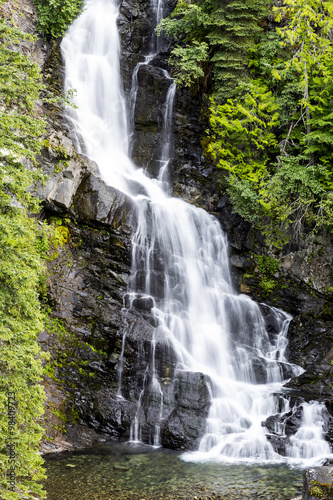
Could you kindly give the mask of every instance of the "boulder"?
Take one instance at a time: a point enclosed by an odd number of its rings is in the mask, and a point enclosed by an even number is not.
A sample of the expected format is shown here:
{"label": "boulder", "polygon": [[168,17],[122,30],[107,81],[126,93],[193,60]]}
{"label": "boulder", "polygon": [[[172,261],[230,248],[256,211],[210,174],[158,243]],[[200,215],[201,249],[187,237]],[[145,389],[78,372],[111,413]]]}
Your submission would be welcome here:
{"label": "boulder", "polygon": [[307,470],[304,474],[303,479],[303,483],[302,500],[333,500],[333,466],[323,466],[321,467],[314,467]]}
{"label": "boulder", "polygon": [[177,449],[195,449],[204,433],[210,404],[209,378],[201,372],[176,371],[174,387],[174,395],[176,406],[165,420],[161,432],[161,436],[162,444],[167,447]]}

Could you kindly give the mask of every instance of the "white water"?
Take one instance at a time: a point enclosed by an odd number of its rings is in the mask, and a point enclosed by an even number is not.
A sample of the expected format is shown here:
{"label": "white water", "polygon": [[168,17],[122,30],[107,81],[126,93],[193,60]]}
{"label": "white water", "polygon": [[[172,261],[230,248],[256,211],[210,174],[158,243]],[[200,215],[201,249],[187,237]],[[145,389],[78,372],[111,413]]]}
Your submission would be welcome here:
{"label": "white water", "polygon": [[[155,370],[155,345],[159,338],[168,339],[178,353],[178,369],[204,372],[211,378],[212,403],[207,421],[207,431],[201,442],[198,452],[184,454],[185,460],[206,460],[279,462],[286,459],[276,453],[267,438],[262,423],[270,415],[289,411],[289,400],[273,394],[280,392],[284,380],[300,373],[302,369],[288,363],[285,357],[286,337],[290,317],[280,310],[272,309],[276,333],[269,335],[259,306],[245,295],[237,295],[233,287],[229,269],[227,240],[216,219],[203,210],[168,195],[167,172],[170,156],[172,107],[175,87],[171,79],[165,106],[160,176],[155,180],[149,179],[144,172],[133,164],[128,155],[130,131],[127,116],[133,119],[137,92],[137,71],[134,76],[128,115],[121,84],[119,64],[119,41],[116,23],[118,12],[115,0],[93,0],[87,2],[84,12],[74,23],[61,45],[66,65],[65,87],[77,89],[76,110],[69,110],[69,118],[72,122],[78,150],[97,162],[102,177],[106,183],[130,195],[137,207],[138,225],[133,241],[131,292],[154,297],[154,314],[159,323],[152,344],[152,354],[131,431],[131,438],[135,441],[140,439],[141,400],[145,391],[149,393],[153,402],[160,408],[158,421],[151,421],[154,446],[159,444],[159,424],[163,416],[163,392]],[[302,426],[291,441],[288,450],[289,461],[300,463],[314,462],[331,452],[323,438],[321,414],[322,406],[304,405]],[[161,14],[163,5],[161,1],[153,5],[157,19]],[[142,64],[148,65],[153,57],[153,52]],[[303,445],[310,435],[311,446]],[[120,385],[117,395],[122,398]]]}

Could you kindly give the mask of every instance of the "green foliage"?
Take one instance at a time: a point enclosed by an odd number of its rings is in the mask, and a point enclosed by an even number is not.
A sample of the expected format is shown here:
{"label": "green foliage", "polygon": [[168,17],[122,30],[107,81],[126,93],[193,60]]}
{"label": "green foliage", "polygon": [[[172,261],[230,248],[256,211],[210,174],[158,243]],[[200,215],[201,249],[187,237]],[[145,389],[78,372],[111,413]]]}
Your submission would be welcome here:
{"label": "green foliage", "polygon": [[[313,99],[312,85],[315,79],[319,85],[321,92],[325,85],[332,80],[333,56],[331,34],[333,27],[333,7],[332,2],[316,0],[285,0],[283,6],[275,9],[277,22],[287,17],[288,23],[277,30],[282,40],[281,44],[290,48],[292,53],[285,63],[282,73],[286,73],[293,67],[297,73],[299,90],[303,93],[300,101],[301,115],[304,124],[306,135],[304,139],[308,147],[306,153],[311,155],[317,149],[311,147],[310,142],[318,136],[322,136],[319,141],[330,139],[328,135],[324,138],[319,129],[312,135],[312,127],[313,121],[311,117],[313,111],[318,110],[317,99]],[[329,141],[331,147],[333,142]]]}
{"label": "green foliage", "polygon": [[200,78],[204,76],[204,71],[202,66],[208,59],[208,45],[204,42],[193,41],[192,45],[183,47],[179,46],[175,47],[172,51],[172,54],[169,61],[175,68],[173,75],[176,85],[185,87],[193,85]]}
{"label": "green foliage", "polygon": [[258,23],[267,11],[268,1],[256,0],[230,0],[225,2],[221,2],[217,0],[209,0],[205,3],[209,4],[210,18],[207,37],[212,48],[212,56],[211,60],[214,64],[213,71],[215,79],[216,93],[217,96],[224,99],[234,95],[240,81],[245,80],[247,71],[247,54],[249,50],[255,43],[255,38],[261,30],[261,28]]}
{"label": "green foliage", "polygon": [[[305,225],[320,226],[331,224],[330,220],[330,211],[332,211],[330,192],[333,188],[332,179],[330,174],[326,167],[322,165],[308,165],[305,169],[304,162],[305,158],[301,156],[293,157],[281,157],[275,173],[261,190],[261,203],[265,212],[271,217],[275,224],[279,224],[281,228],[286,231],[289,225],[292,225],[294,236],[300,236]],[[266,230],[268,237],[270,232]]]}
{"label": "green foliage", "polygon": [[[311,0],[284,0],[283,6],[274,8],[276,15],[276,22],[286,18],[289,21],[282,27],[276,30],[281,36],[283,45],[288,45],[292,48],[293,54],[291,58],[286,61],[285,68],[287,72],[291,67],[295,68],[299,75],[299,81],[300,87],[306,90],[310,76],[320,75],[324,78],[324,82],[328,81],[331,77],[331,71],[329,66],[329,62],[332,54],[332,48],[330,38],[330,33],[333,28],[333,5],[331,1]],[[305,93],[304,97],[305,101],[308,97]]]}
{"label": "green foliage", "polygon": [[[32,498],[37,494],[41,494],[41,487],[35,482],[43,478],[42,460],[38,453],[38,447],[43,431],[38,422],[43,412],[44,391],[40,384],[42,373],[40,349],[36,341],[38,334],[43,328],[43,319],[38,299],[38,287],[39,277],[43,269],[36,248],[36,226],[33,219],[29,219],[22,209],[13,207],[9,210],[0,212],[0,308],[2,313],[0,319],[0,440],[0,466],[2,470],[8,471],[10,467],[9,457],[6,447],[9,443],[15,442],[17,482],[15,492],[9,492],[9,479],[8,472],[3,475],[0,481],[1,499],[11,499]],[[8,422],[6,411],[7,395],[10,391],[14,393],[17,403],[16,416],[17,420],[14,436],[9,435]]]}
{"label": "green foliage", "polygon": [[[226,98],[234,95],[240,79],[244,79],[247,71],[247,64],[246,55],[249,49],[254,44],[255,36],[262,30],[257,23],[267,9],[267,3],[260,0],[228,0],[222,3],[217,0],[207,0],[191,2],[190,0],[179,0],[175,9],[169,18],[162,20],[157,29],[158,35],[162,30],[168,35],[173,37],[178,43],[171,53],[170,63],[173,67],[177,83],[181,85],[190,85],[200,77],[205,81],[210,78],[211,68],[213,73],[217,98]],[[209,59],[210,64],[206,64]]]}
{"label": "green foliage", "polygon": [[259,282],[259,285],[266,296],[271,293],[277,284],[273,276],[279,269],[279,261],[267,255],[255,255],[257,262],[257,268],[259,272],[262,276]]}
{"label": "green foliage", "polygon": [[49,242],[49,251],[46,258],[49,261],[53,260],[58,257],[59,253],[59,249],[61,249],[70,239],[70,234],[68,229],[66,226],[58,225],[51,229],[50,233]]}
{"label": "green foliage", "polygon": [[[41,383],[42,377],[41,352],[36,340],[39,333],[43,328],[43,319],[38,298],[39,280],[44,271],[38,248],[40,231],[36,221],[28,216],[27,209],[38,210],[38,205],[29,192],[29,186],[36,180],[41,179],[41,175],[35,164],[35,156],[42,146],[39,138],[44,129],[44,122],[35,116],[34,106],[42,86],[39,67],[17,50],[13,50],[23,41],[32,38],[9,25],[3,16],[0,20],[0,124],[0,327],[0,468],[2,472],[0,479],[0,497],[5,500],[33,499],[37,496],[45,497],[39,482],[43,477],[42,459],[37,452],[43,431],[39,423],[43,412],[44,391]],[[10,431],[8,415],[8,395],[14,393],[15,423]],[[15,467],[16,485],[11,490],[10,479],[10,467]],[[9,451],[9,444],[15,451],[13,459]]]}
{"label": "green foliage", "polygon": [[185,0],[180,0],[177,4],[175,9],[169,18],[162,19],[156,30],[158,35],[163,32],[177,40],[184,40],[184,42],[175,46],[171,52],[171,56],[169,62],[173,68],[173,75],[178,86],[190,86],[200,78],[205,75],[205,64],[209,58],[209,46],[204,40],[204,35],[209,18],[202,5],[198,5]]}
{"label": "green foliage", "polygon": [[34,0],[37,9],[38,21],[37,29],[38,29],[55,38],[62,36],[71,24],[78,16],[82,10],[83,6],[82,0]]}
{"label": "green foliage", "polygon": [[333,229],[333,171],[332,167],[333,157],[333,52],[330,31],[333,25],[331,2],[286,0],[281,8],[275,10],[278,20],[283,19],[283,25],[260,34],[257,45],[248,52],[251,81],[240,80],[236,95],[221,106],[211,101],[208,136],[204,141],[206,153],[212,157],[218,166],[223,169],[229,195],[236,211],[262,231],[269,243],[278,247],[284,244],[291,234],[294,239],[300,238],[306,228],[314,232],[322,228]]}
{"label": "green foliage", "polygon": [[333,153],[333,73],[333,54],[330,63],[331,78],[326,82],[318,76],[313,77],[311,81],[309,99],[309,113],[311,113],[308,121],[309,129],[307,134],[304,138],[303,144],[305,145],[304,152],[308,157],[317,159],[326,165],[332,173]]}
{"label": "green foliage", "polygon": [[258,183],[265,174],[269,148],[273,148],[277,145],[276,138],[271,129],[279,123],[278,118],[277,107],[270,92],[254,82],[247,93],[240,98],[233,100],[229,99],[225,105],[216,105],[213,99],[210,111],[210,127],[213,134],[206,150],[214,159],[218,158],[220,167],[230,171],[236,176],[240,171],[243,177],[252,182]]}
{"label": "green foliage", "polygon": [[265,277],[260,280],[259,285],[263,292],[264,296],[266,296],[270,294],[273,291],[277,284],[276,283],[273,279],[268,279]]}
{"label": "green foliage", "polygon": [[271,275],[277,272],[279,268],[279,261],[267,255],[258,255],[256,256],[257,260],[257,267],[259,272],[265,275]]}
{"label": "green foliage", "polygon": [[258,195],[259,190],[265,183],[269,175],[268,166],[270,150],[277,146],[276,138],[272,130],[279,122],[279,117],[277,111],[277,106],[271,93],[254,81],[251,86],[247,86],[248,92],[243,96],[233,100],[229,99],[225,105],[216,105],[215,101],[211,100],[209,140],[206,146],[206,151],[216,162],[219,167],[229,172],[228,183],[228,191],[234,205],[238,212],[252,222],[256,221],[260,215],[260,199]]}
{"label": "green foliage", "polygon": [[[13,44],[17,44],[23,40],[32,38],[9,26],[4,19],[0,19],[0,37],[2,42],[0,50],[0,121],[1,125],[0,140],[0,210],[11,204],[14,196],[17,203],[26,203],[36,208],[36,203],[27,189],[34,181],[41,179],[41,174],[34,166],[35,154],[40,150],[41,144],[39,138],[44,130],[44,122],[33,115],[34,104],[38,97],[42,83],[40,70],[37,64],[32,62],[20,52],[12,49]],[[27,160],[30,168],[26,165]],[[22,158],[26,159],[24,164]]]}
{"label": "green foliage", "polygon": [[274,30],[262,33],[258,38],[258,43],[249,52],[249,65],[252,79],[257,80],[271,91],[278,106],[280,131],[289,130],[291,119],[295,117],[295,122],[300,100],[303,94],[299,88],[297,71],[294,68],[284,71],[285,65],[285,61],[289,59],[292,53],[290,47],[282,46],[280,35]]}
{"label": "green foliage", "polygon": [[[212,97],[209,109],[209,129],[203,141],[205,152],[223,172],[223,185],[230,197],[235,210],[263,232],[268,242],[278,247],[286,243],[289,237],[299,239],[306,229],[313,232],[323,228],[333,231],[333,62],[333,5],[331,1],[310,0],[286,0],[273,6],[270,1],[208,0],[179,0],[171,16],[161,22],[158,31],[173,37],[178,43],[172,51],[170,60],[177,83],[184,86],[199,84],[211,90]],[[214,85],[210,86],[210,75],[214,76]]]}

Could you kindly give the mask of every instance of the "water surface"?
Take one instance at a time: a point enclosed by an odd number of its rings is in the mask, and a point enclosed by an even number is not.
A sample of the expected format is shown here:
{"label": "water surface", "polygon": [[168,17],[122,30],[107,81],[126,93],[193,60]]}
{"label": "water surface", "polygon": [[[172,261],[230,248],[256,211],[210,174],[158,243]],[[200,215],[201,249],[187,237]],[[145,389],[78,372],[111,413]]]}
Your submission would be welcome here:
{"label": "water surface", "polygon": [[128,443],[111,443],[77,452],[68,452],[46,457],[46,466],[48,478],[45,484],[49,500],[168,500],[201,498],[205,499],[245,500],[252,499],[275,500],[289,500],[301,494],[302,471],[284,466],[236,465],[228,465],[221,463],[193,463],[181,461],[181,453],[161,448],[155,449],[144,446],[134,446]]}

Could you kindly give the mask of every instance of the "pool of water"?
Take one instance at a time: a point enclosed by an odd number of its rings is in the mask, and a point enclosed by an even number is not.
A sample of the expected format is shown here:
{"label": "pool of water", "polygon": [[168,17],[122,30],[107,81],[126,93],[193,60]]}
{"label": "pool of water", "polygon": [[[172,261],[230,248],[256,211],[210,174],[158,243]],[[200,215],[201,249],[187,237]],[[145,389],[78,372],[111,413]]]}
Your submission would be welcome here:
{"label": "pool of water", "polygon": [[46,457],[47,478],[45,485],[48,500],[177,500],[191,500],[196,497],[200,499],[246,500],[251,499],[276,500],[289,500],[301,494],[302,471],[298,469],[291,469],[285,466],[229,465],[218,463],[193,463],[182,461],[180,453],[162,448],[157,449],[125,443],[108,443],[100,446],[75,452],[67,452]]}

